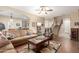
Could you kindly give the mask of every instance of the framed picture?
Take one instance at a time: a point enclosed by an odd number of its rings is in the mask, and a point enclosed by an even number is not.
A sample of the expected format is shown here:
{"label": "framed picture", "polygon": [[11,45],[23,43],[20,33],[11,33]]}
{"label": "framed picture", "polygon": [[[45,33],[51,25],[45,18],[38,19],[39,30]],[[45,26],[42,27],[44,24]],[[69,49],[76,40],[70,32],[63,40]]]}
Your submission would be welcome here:
{"label": "framed picture", "polygon": [[16,23],[16,26],[20,26],[20,23]]}
{"label": "framed picture", "polygon": [[75,22],[75,26],[79,26],[79,22]]}

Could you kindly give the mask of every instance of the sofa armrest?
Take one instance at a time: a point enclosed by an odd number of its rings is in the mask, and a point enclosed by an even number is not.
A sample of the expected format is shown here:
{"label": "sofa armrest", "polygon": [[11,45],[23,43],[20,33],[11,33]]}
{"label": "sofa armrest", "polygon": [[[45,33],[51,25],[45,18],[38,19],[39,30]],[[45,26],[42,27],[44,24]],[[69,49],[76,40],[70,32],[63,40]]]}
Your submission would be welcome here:
{"label": "sofa armrest", "polygon": [[36,33],[35,35],[30,35],[18,37],[11,40],[10,40],[14,46],[15,47],[20,46],[18,45],[26,44],[29,38],[30,39],[36,37],[37,37]]}

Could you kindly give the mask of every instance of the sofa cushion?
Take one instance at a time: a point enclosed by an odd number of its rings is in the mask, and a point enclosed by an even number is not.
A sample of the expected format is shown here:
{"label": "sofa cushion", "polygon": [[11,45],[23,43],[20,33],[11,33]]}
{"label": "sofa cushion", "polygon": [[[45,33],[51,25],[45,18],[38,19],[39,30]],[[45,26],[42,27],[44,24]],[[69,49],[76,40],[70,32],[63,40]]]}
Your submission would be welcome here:
{"label": "sofa cushion", "polygon": [[11,44],[13,43],[10,43],[5,46],[0,48],[0,53],[7,53],[5,52],[12,53],[17,51],[15,50],[13,45]]}
{"label": "sofa cushion", "polygon": [[9,34],[10,32],[10,36],[19,37],[21,36],[20,31],[20,30],[13,29],[9,29],[8,32]]}
{"label": "sofa cushion", "polygon": [[27,30],[19,30],[20,32],[21,37],[22,36],[26,36],[27,34]]}

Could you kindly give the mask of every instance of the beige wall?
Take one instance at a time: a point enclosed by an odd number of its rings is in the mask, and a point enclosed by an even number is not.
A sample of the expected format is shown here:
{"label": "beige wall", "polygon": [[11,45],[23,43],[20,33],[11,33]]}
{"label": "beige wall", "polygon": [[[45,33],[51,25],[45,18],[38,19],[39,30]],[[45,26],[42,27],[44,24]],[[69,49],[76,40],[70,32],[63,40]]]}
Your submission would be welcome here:
{"label": "beige wall", "polygon": [[[37,32],[36,23],[39,22],[44,23],[44,19],[43,18],[36,15],[31,14],[27,12],[27,13],[23,11],[17,9],[11,8],[9,9],[13,9],[15,12],[26,15],[29,19],[29,29],[36,33]],[[35,27],[32,26],[32,23],[35,23]]]}
{"label": "beige wall", "polygon": [[[18,28],[18,26],[16,26],[16,23],[20,23],[20,26],[19,27],[22,27],[22,20],[20,19],[13,19],[13,22],[10,22],[10,18],[8,17],[4,17],[0,16],[0,22],[5,24],[6,29],[14,28],[12,29],[17,28]],[[28,22],[29,22],[29,29],[36,33],[37,32],[36,29],[37,31],[36,24],[38,22],[44,23],[43,18],[35,16],[31,16]],[[32,23],[35,23],[35,27],[32,26]]]}
{"label": "beige wall", "polygon": [[[33,27],[32,24],[33,22],[37,23],[35,22],[43,22],[43,18],[41,17],[39,17],[35,15],[30,14],[20,10],[14,8],[8,7],[0,7],[1,9],[5,10],[10,11],[10,10],[20,15],[26,15],[29,19],[28,18],[29,22],[28,20],[29,24],[29,28],[35,32],[36,32],[36,27]],[[20,26],[22,26],[22,20],[18,19],[14,19],[14,20],[11,24],[10,22],[10,18],[6,17],[4,17],[0,16],[0,22],[4,23],[6,28],[6,29],[11,28],[18,28],[16,25],[16,23],[20,23]],[[10,23],[11,25],[12,26],[9,25]]]}
{"label": "beige wall", "polygon": [[22,26],[22,24],[21,20],[17,19],[13,19],[13,22],[10,22],[10,18],[8,17],[4,17],[0,16],[0,22],[5,24],[5,28],[7,29],[12,28],[18,28],[16,25],[16,23],[20,23],[20,26]]}
{"label": "beige wall", "polygon": [[71,28],[78,27],[77,25],[76,27],[74,23],[77,22],[79,22],[79,11],[77,11],[79,10],[75,11],[68,15],[63,16],[63,18],[69,18],[70,20],[70,26]]}
{"label": "beige wall", "polygon": [[[71,32],[71,28],[76,28],[77,27],[79,28],[79,26],[75,26],[75,22],[79,22],[79,11],[74,11],[74,12],[68,15],[63,16],[63,21],[64,21],[64,23],[65,23],[65,20],[67,20],[66,24],[67,26],[65,26],[65,24],[62,25],[59,35],[61,36],[62,35],[63,36],[64,35],[66,38],[69,38],[68,36],[70,36],[71,33],[70,32]],[[70,22],[70,25],[68,24],[67,23],[69,23]],[[70,20],[68,21],[68,19]],[[65,28],[66,27],[66,28]]]}
{"label": "beige wall", "polygon": [[79,27],[79,26],[75,26],[75,22],[79,22],[79,12],[77,11],[73,12],[75,13],[70,14],[69,19],[70,17],[71,23],[71,28],[78,27]]}
{"label": "beige wall", "polygon": [[50,18],[46,17],[45,18],[45,26],[46,28],[50,28],[52,25],[54,21],[54,20],[51,16]]}
{"label": "beige wall", "polygon": [[[44,23],[44,19],[41,17],[35,16],[31,16],[29,22],[29,29],[32,30],[35,34],[37,31],[37,27],[36,26],[38,22]],[[35,26],[33,26],[34,23]]]}

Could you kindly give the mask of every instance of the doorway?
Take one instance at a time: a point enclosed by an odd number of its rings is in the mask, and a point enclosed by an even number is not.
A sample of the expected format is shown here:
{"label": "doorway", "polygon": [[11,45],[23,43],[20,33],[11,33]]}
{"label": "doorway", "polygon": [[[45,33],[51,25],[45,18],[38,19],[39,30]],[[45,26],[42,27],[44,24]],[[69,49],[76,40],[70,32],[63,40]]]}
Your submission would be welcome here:
{"label": "doorway", "polygon": [[70,31],[71,33],[70,28],[70,18],[65,18],[64,20],[63,18],[63,22],[64,30],[64,37],[66,38],[70,38]]}
{"label": "doorway", "polygon": [[70,18],[64,18],[63,21],[63,23],[60,30],[60,36],[65,38],[69,38],[70,40],[70,32],[71,34],[70,27]]}

